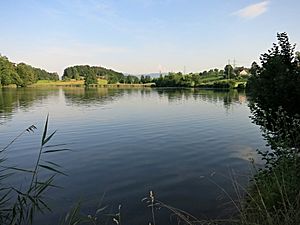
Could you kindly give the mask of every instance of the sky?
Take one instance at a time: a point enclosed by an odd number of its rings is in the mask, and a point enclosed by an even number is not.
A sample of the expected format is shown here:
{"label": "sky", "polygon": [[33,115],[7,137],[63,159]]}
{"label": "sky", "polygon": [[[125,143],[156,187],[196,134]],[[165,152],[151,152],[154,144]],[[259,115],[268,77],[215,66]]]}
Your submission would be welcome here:
{"label": "sky", "polygon": [[259,56],[268,50],[276,40],[276,32],[287,32],[292,43],[300,44],[300,0],[269,0],[265,1],[253,0],[118,0],[0,0],[0,54],[7,56],[10,60],[17,63],[22,62],[45,69],[51,72],[57,72],[61,75],[66,67],[73,65],[96,65],[101,66],[125,73],[135,74],[184,71],[191,72],[198,72],[212,68],[222,69],[229,62],[241,66],[249,67],[253,61],[259,61]]}

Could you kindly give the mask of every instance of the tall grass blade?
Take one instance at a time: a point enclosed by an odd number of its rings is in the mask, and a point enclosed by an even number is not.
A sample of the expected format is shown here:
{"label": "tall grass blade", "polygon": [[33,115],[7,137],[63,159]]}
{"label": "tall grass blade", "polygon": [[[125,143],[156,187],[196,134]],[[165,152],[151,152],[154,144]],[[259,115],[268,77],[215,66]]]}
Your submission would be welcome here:
{"label": "tall grass blade", "polygon": [[54,168],[43,164],[39,164],[39,167],[41,167],[54,172],[67,176],[68,175]]}
{"label": "tall grass blade", "polygon": [[44,127],[42,139],[42,142],[43,144],[46,138],[48,126],[49,113],[46,118],[46,122]]}
{"label": "tall grass blade", "polygon": [[51,139],[56,132],[58,130],[55,130],[50,136],[45,139],[42,143],[43,146]]}
{"label": "tall grass blade", "polygon": [[48,150],[41,152],[43,153],[52,153],[57,152],[68,151],[72,151],[70,149],[64,148],[66,149],[62,149]]}

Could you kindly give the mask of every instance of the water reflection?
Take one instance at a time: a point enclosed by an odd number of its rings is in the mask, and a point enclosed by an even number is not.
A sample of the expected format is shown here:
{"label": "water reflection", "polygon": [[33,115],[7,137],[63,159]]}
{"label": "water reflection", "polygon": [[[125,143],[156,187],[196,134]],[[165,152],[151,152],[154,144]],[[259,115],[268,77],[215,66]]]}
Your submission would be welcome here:
{"label": "water reflection", "polygon": [[59,94],[58,89],[52,89],[44,88],[40,89],[34,88],[3,88],[1,89],[0,90],[0,118],[2,123],[6,120],[11,118],[16,110],[19,109],[26,110],[33,106],[35,103],[52,96],[56,96]]}
{"label": "water reflection", "polygon": [[36,102],[55,96],[59,96],[59,91],[62,90],[67,105],[86,106],[98,106],[105,105],[118,99],[125,95],[130,96],[134,95],[143,97],[149,97],[152,95],[157,95],[162,99],[166,99],[170,103],[174,103],[190,99],[212,103],[223,102],[224,107],[228,110],[233,103],[244,103],[247,99],[244,92],[239,92],[236,90],[225,91],[215,90],[189,89],[153,89],[149,88],[139,89],[120,89],[98,88],[92,88],[88,89],[82,88],[65,88],[61,89],[57,88],[22,88],[18,89],[14,88],[4,88],[0,90],[0,118],[3,120],[11,118],[17,108],[24,110],[31,107]]}
{"label": "water reflection", "polygon": [[111,102],[115,99],[121,97],[124,93],[118,89],[98,88],[91,88],[87,89],[83,88],[64,88],[63,90],[66,101],[67,104],[76,105],[83,105],[87,106],[92,105],[102,105],[108,103],[106,102]]}
{"label": "water reflection", "polygon": [[245,92],[240,92],[236,90],[214,90],[194,89],[157,89],[157,92],[161,98],[167,97],[169,102],[173,102],[180,101],[184,99],[187,99],[192,98],[195,100],[201,100],[206,101],[212,103],[214,103],[222,101],[224,102],[224,106],[225,108],[229,108],[232,103],[245,103],[247,99],[246,96]]}

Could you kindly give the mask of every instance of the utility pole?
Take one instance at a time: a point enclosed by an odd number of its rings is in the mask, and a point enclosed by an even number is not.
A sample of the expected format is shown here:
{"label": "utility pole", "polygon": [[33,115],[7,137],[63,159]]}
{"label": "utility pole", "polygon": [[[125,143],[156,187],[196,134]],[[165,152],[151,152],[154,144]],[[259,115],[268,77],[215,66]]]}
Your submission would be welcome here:
{"label": "utility pole", "polygon": [[183,73],[184,76],[186,73],[186,66],[184,66]]}

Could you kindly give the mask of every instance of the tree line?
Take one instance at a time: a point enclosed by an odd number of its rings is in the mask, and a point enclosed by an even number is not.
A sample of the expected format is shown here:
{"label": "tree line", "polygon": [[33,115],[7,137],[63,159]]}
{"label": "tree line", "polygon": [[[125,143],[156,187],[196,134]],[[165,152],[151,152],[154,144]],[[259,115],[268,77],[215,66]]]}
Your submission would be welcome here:
{"label": "tree line", "polygon": [[[152,78],[151,82],[155,83],[157,87],[202,87],[225,88],[229,88],[231,84],[230,80],[234,81],[235,80],[247,80],[250,73],[250,69],[242,67],[236,67],[234,68],[229,64],[225,66],[224,70],[220,70],[216,68],[208,71],[198,72],[200,73],[194,73],[184,74],[180,72],[174,73],[169,73],[166,75],[162,75],[158,78]],[[226,83],[225,81],[226,78]]]}
{"label": "tree line", "polygon": [[59,77],[57,73],[52,73],[48,72],[45,70],[38,68],[33,67],[24,63],[22,63],[16,64],[8,60],[8,58],[4,56],[0,55],[0,82],[1,86],[7,86],[13,84],[14,84],[18,87],[25,87],[31,84],[35,83],[39,80],[59,80]]}
{"label": "tree line", "polygon": [[[72,66],[65,69],[63,75],[62,79],[65,80],[75,79],[76,80],[85,80],[85,85],[96,84],[98,83],[97,79],[104,79],[108,81],[108,84],[122,83],[129,84],[139,84],[154,83],[158,87],[203,87],[207,82],[207,86],[210,81],[215,81],[212,87],[219,88],[230,88],[230,82],[218,82],[218,80],[226,79],[233,80],[247,79],[247,78],[250,73],[251,69],[246,68],[242,67],[237,67],[233,68],[230,64],[225,66],[224,70],[214,69],[197,73],[183,74],[180,72],[175,73],[171,72],[165,75],[161,75],[157,78],[153,78],[149,75],[141,75],[140,77],[132,75],[125,75],[119,72],[113,70],[98,66],[80,65],[75,65],[77,66]],[[241,71],[246,71],[246,75],[242,75]]]}
{"label": "tree line", "polygon": [[[75,80],[84,80],[86,86],[93,84],[98,84],[98,79],[107,80],[108,84],[124,83],[127,84],[138,84],[153,83],[158,87],[199,87],[222,88],[231,88],[233,81],[242,80],[246,81],[248,79],[248,75],[252,74],[255,75],[259,67],[254,61],[251,68],[237,67],[233,67],[229,64],[224,67],[224,69],[210,69],[210,70],[197,73],[184,74],[180,72],[175,73],[171,72],[165,75],[161,75],[153,78],[148,75],[141,75],[140,77],[132,75],[124,75],[123,73],[119,72],[99,66],[79,65],[67,67],[63,73],[62,80],[67,81],[72,79]],[[15,63],[9,61],[7,57],[0,55],[0,82],[3,87],[12,84],[14,84],[19,87],[25,87],[31,84],[35,83],[39,80],[59,80],[59,77],[57,73],[50,73],[42,69],[33,67],[24,63],[15,64]]]}

